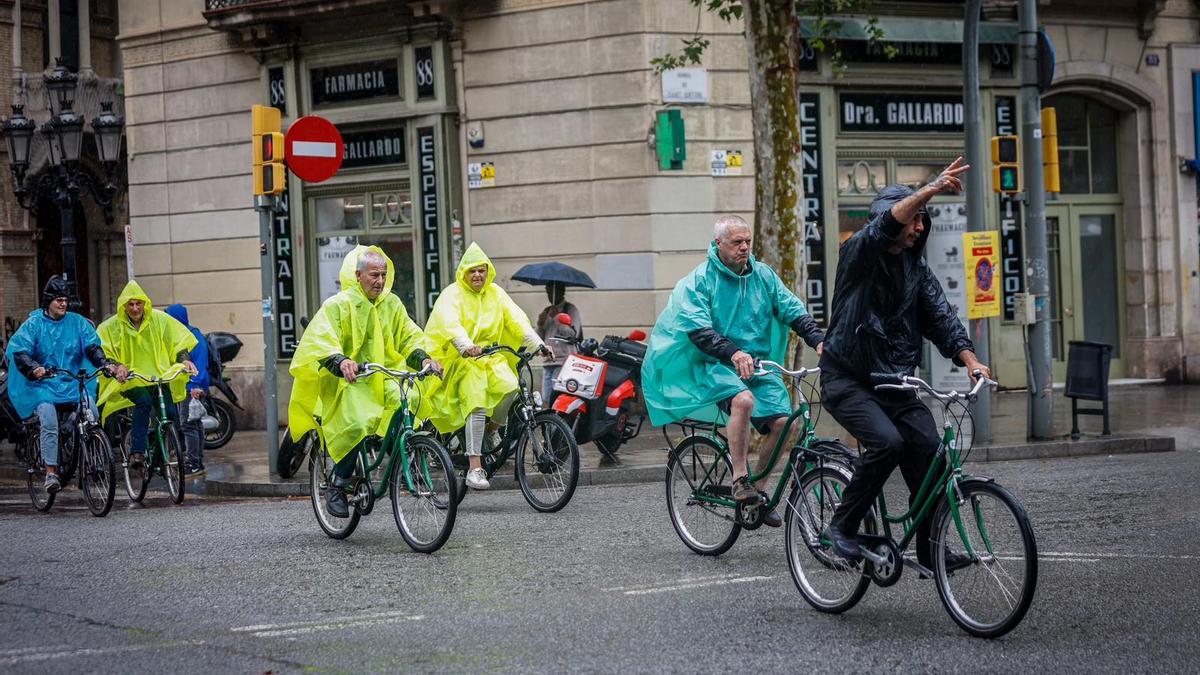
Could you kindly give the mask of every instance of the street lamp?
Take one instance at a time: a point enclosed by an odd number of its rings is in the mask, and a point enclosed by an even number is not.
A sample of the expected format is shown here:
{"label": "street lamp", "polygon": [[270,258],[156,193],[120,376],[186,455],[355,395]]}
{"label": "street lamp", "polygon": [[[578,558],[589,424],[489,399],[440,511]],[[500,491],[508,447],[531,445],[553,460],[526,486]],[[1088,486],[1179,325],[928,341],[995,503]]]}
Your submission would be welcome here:
{"label": "street lamp", "polygon": [[[73,111],[80,79],[59,61],[51,73],[45,76],[44,81],[49,94],[52,117],[39,128],[35,121],[25,116],[23,106],[13,105],[13,114],[0,125],[9,154],[10,168],[14,178],[14,192],[21,207],[35,213],[43,198],[51,198],[59,209],[63,268],[68,285],[72,308],[77,309],[80,304],[77,294],[74,224],[74,213],[82,187],[86,188],[96,203],[108,211],[117,192],[117,173],[124,126],[124,119],[113,112],[111,102],[103,102],[101,113],[91,121],[97,152],[105,176],[102,182],[80,164],[85,123],[84,117]],[[40,132],[48,147],[50,168],[40,173],[31,187],[26,182],[35,131]]]}

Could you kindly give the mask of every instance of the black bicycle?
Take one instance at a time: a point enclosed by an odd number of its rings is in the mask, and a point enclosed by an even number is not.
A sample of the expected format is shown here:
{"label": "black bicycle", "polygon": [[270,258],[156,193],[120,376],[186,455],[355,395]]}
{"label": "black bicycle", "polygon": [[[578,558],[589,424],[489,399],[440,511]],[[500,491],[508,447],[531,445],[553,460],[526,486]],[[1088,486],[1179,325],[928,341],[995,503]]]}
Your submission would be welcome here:
{"label": "black bicycle", "polygon": [[[90,373],[82,370],[75,374],[50,368],[46,377],[63,377],[77,381],[78,387],[77,402],[56,406],[60,415],[67,414],[66,418],[60,421],[58,474],[61,485],[65,487],[78,475],[78,484],[90,512],[99,518],[107,515],[113,504],[115,484],[115,467],[110,444],[89,404],[86,383],[105,371],[101,368]],[[24,421],[17,445],[18,451],[26,465],[26,484],[34,508],[42,512],[48,511],[55,501],[56,493],[46,491],[44,484],[46,470],[40,447],[39,422],[35,416]]]}
{"label": "black bicycle", "polygon": [[[493,345],[482,350],[480,357],[503,352],[518,358],[519,387],[517,399],[510,408],[505,424],[500,430],[500,444],[493,447],[490,438],[485,438],[481,454],[481,464],[489,481],[515,454],[515,477],[526,500],[538,512],[556,512],[568,504],[577,486],[580,464],[578,446],[570,427],[553,410],[540,410],[532,393],[532,370],[529,363],[536,354],[502,345]],[[463,429],[443,436],[443,443],[450,449],[458,480],[457,499],[461,502],[467,490],[466,476],[469,466]]]}

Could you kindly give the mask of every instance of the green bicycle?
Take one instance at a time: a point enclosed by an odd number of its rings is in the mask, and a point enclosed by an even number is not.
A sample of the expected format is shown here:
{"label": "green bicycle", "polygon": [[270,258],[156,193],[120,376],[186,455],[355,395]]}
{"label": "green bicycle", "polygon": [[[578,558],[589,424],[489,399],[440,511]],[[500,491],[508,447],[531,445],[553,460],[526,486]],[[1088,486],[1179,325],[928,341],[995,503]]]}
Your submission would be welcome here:
{"label": "green bicycle", "polygon": [[664,427],[664,434],[671,449],[666,474],[666,493],[668,510],[674,529],[687,547],[702,555],[720,555],[731,548],[742,530],[754,530],[761,526],[765,517],[780,503],[790,479],[814,468],[850,478],[849,462],[854,458],[853,452],[838,440],[817,437],[808,399],[802,390],[801,383],[813,388],[805,379],[820,372],[817,368],[792,371],[773,361],[760,361],[756,375],[768,375],[766,368],[793,378],[797,403],[772,451],[766,468],[760,474],[749,470],[750,481],[762,480],[773,473],[794,426],[799,422],[800,428],[772,494],[764,494],[758,502],[740,503],[733,500],[733,468],[725,437],[718,432],[719,424],[684,419],[674,425],[683,428],[686,437],[675,445]]}
{"label": "green bicycle", "polygon": [[[1037,580],[1037,551],[1032,528],[1020,501],[993,480],[964,473],[962,465],[970,451],[960,452],[957,432],[971,415],[967,404],[977,398],[982,387],[996,384],[976,371],[977,383],[969,393],[939,392],[918,377],[899,375],[873,375],[876,389],[924,393],[945,405],[942,444],[909,509],[900,515],[891,515],[881,492],[874,510],[864,518],[863,531],[858,535],[863,561],[850,562],[834,554],[828,535],[828,523],[849,480],[844,473],[817,466],[801,476],[788,504],[785,540],[789,568],[798,590],[811,606],[823,612],[840,613],[852,608],[863,596],[872,581],[883,588],[897,583],[905,566],[935,579],[939,596],[953,620],[970,635],[993,638],[1007,633],[1021,621],[1032,602]],[[931,516],[932,571],[913,559],[902,555],[916,535],[918,525]],[[899,542],[892,536],[895,525],[903,525]],[[953,569],[946,565],[950,559],[959,560]]]}
{"label": "green bicycle", "polygon": [[144,498],[153,475],[158,472],[167,484],[168,492],[173,503],[181,504],[185,495],[185,481],[186,451],[178,423],[168,416],[166,405],[174,406],[169,393],[164,394],[164,387],[185,372],[180,369],[169,377],[149,377],[130,371],[127,377],[144,381],[150,385],[158,404],[157,414],[150,417],[150,427],[145,461],[140,468],[131,467],[130,462],[131,449],[129,432],[132,425],[130,416],[126,413],[119,416],[121,461],[128,498],[133,502],[140,503]]}
{"label": "green bicycle", "polygon": [[[331,538],[344,539],[354,531],[361,517],[370,513],[376,502],[390,492],[393,514],[401,536],[414,551],[431,554],[446,542],[454,526],[458,502],[455,498],[456,483],[452,461],[447,451],[434,436],[415,430],[408,398],[414,384],[434,372],[429,368],[416,372],[391,370],[377,363],[362,363],[359,380],[377,374],[394,379],[400,386],[400,407],[394,414],[382,439],[370,438],[359,453],[355,473],[347,488],[335,488],[332,483],[334,462],[317,431],[310,432],[302,441],[301,452],[309,458],[310,495],[315,516],[322,530]],[[340,518],[328,513],[325,496],[329,489],[345,489],[350,507],[349,517]],[[382,475],[377,486],[373,484],[372,473],[382,469]],[[318,427],[322,421],[316,416]]]}

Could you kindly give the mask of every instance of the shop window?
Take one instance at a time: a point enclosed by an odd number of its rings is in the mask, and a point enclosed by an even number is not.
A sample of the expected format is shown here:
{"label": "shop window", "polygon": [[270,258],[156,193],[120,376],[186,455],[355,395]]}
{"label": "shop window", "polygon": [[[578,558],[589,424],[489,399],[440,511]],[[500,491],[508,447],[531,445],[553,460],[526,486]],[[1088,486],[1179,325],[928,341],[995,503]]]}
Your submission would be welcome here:
{"label": "shop window", "polygon": [[1118,116],[1115,110],[1099,102],[1077,95],[1065,94],[1043,98],[1043,106],[1056,108],[1059,139],[1059,156],[1062,194],[1114,194],[1118,192],[1117,124]]}
{"label": "shop window", "polygon": [[847,206],[839,208],[838,213],[838,222],[839,246],[856,233],[867,223],[870,217],[870,211],[869,206],[865,205],[859,206]]}
{"label": "shop window", "polygon": [[887,183],[886,161],[881,160],[850,160],[839,161],[837,173],[838,179],[838,191],[840,196],[865,196],[874,197]]}
{"label": "shop window", "polygon": [[936,179],[944,168],[946,164],[909,164],[901,163],[897,165],[895,182],[912,188],[916,189]]}

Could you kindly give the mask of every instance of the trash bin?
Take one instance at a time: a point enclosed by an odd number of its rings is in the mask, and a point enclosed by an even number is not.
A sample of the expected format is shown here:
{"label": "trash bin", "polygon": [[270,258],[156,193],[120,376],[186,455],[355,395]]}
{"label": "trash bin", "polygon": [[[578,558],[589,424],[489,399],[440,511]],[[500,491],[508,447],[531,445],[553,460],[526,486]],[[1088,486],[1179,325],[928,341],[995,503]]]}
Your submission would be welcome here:
{"label": "trash bin", "polygon": [[[1070,341],[1069,346],[1065,395],[1072,399],[1072,422],[1071,439],[1077,439],[1081,436],[1078,421],[1078,415],[1103,415],[1103,435],[1111,435],[1110,425],[1108,383],[1113,347],[1108,344],[1084,341]],[[1099,409],[1078,407],[1078,400],[1100,401],[1103,406]]]}

